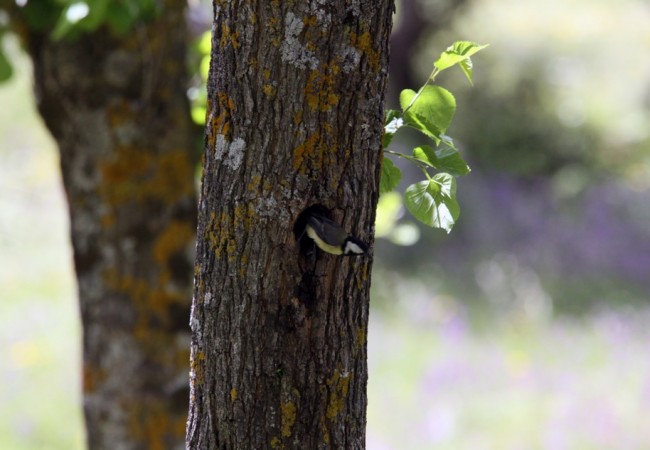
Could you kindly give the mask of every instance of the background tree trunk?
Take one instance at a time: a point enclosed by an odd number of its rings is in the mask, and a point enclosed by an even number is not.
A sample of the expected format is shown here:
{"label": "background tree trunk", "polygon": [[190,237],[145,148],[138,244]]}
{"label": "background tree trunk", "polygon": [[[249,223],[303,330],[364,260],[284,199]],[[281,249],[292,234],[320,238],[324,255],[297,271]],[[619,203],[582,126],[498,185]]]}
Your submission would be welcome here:
{"label": "background tree trunk", "polygon": [[71,215],[71,231],[83,327],[84,410],[90,449],[160,449],[183,448],[188,396],[189,319],[196,209],[194,183],[196,131],[192,128],[187,99],[186,54],[187,40],[184,23],[183,2],[168,1],[151,23],[136,25],[130,32],[118,38],[105,27],[74,40],[52,40],[48,30],[38,31],[19,26],[19,17],[12,18],[34,62],[35,86],[40,113],[59,145],[64,184]]}
{"label": "background tree trunk", "polygon": [[187,440],[191,449],[303,449],[334,448],[356,449],[365,447],[367,362],[366,346],[371,257],[341,258],[317,252],[310,257],[300,253],[293,231],[295,221],[306,207],[319,204],[349,231],[367,241],[372,241],[380,171],[384,95],[388,65],[387,49],[393,9],[392,0],[324,3],[304,1],[215,2],[211,68],[208,86],[208,121],[199,222],[192,324],[191,404]]}

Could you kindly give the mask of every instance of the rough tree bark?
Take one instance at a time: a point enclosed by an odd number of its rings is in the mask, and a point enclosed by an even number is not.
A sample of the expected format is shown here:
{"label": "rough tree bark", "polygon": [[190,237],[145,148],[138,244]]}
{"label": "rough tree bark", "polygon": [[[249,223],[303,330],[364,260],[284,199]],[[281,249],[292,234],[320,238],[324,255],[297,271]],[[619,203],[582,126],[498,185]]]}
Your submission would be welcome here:
{"label": "rough tree bark", "polygon": [[187,442],[190,449],[365,449],[367,362],[366,346],[371,256],[350,258],[301,253],[292,227],[305,208],[318,204],[349,231],[367,241],[372,241],[382,151],[383,103],[388,64],[387,49],[393,9],[393,0],[259,1],[216,1],[212,43],[212,61],[208,89],[208,117],[199,221],[192,319],[192,357],[190,411]]}
{"label": "rough tree bark", "polygon": [[[83,329],[83,389],[88,448],[93,449],[183,449],[188,400],[189,322],[196,214],[194,180],[196,131],[191,123],[186,95],[186,37],[182,1],[164,1],[159,15],[152,22],[140,24],[125,36],[117,36],[104,28],[74,40],[51,40],[48,30],[35,31],[20,19],[24,11],[14,6],[12,20],[33,60],[36,97],[42,117],[58,143],[64,183],[71,219],[71,233]],[[26,7],[35,9],[46,5],[29,2]]]}

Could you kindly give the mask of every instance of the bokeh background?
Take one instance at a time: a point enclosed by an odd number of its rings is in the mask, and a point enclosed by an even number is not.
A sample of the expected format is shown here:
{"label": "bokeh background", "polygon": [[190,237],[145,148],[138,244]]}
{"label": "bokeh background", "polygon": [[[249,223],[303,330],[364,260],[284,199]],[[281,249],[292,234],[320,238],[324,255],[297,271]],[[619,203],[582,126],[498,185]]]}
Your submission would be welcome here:
{"label": "bokeh background", "polygon": [[[455,40],[468,39],[491,46],[474,57],[475,84],[471,88],[459,71],[449,70],[436,80],[457,95],[458,112],[449,134],[456,139],[474,171],[458,181],[462,215],[452,234],[420,228],[399,211],[396,226],[384,227],[376,246],[369,339],[370,365],[368,425],[368,449],[650,449],[650,79],[650,3],[639,0],[545,0],[464,0],[460,1],[404,0],[397,3],[389,103],[395,104],[400,89],[420,87],[438,54]],[[0,88],[0,427],[0,449],[82,449],[83,427],[80,406],[80,329],[66,211],[55,146],[36,113],[31,86],[31,67],[15,41],[5,38],[3,45],[15,64],[16,74]],[[405,153],[417,143],[409,134],[393,142]],[[405,187],[417,173],[403,165]]]}

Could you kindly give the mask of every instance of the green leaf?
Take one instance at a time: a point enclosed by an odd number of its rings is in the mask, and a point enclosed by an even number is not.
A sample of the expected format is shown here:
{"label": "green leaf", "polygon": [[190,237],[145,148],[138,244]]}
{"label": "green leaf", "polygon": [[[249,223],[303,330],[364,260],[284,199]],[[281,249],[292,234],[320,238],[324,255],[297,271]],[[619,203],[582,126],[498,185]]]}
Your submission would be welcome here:
{"label": "green leaf", "polygon": [[49,30],[56,23],[64,7],[55,2],[34,1],[30,1],[20,8],[20,13],[24,16],[29,28],[38,31]]}
{"label": "green leaf", "polygon": [[106,12],[106,20],[118,35],[124,35],[132,29],[138,18],[138,11],[126,4],[115,2]]}
{"label": "green leaf", "polygon": [[206,119],[206,113],[207,109],[206,109],[205,105],[196,105],[191,108],[191,116],[194,122],[195,123],[199,125],[205,125]]}
{"label": "green leaf", "polygon": [[396,188],[401,180],[402,174],[400,169],[388,158],[384,157],[382,162],[380,182],[380,195],[391,191]]}
{"label": "green leaf", "polygon": [[386,111],[385,118],[385,122],[384,122],[386,127],[396,118],[401,117],[401,111],[397,110],[390,109]]}
{"label": "green leaf", "polygon": [[210,55],[211,51],[211,38],[212,38],[210,29],[202,34],[198,42],[197,47],[198,51],[203,55]]}
{"label": "green leaf", "polygon": [[407,188],[404,195],[405,202],[405,206],[414,217],[426,225],[437,228],[442,228],[449,234],[460,214],[460,210],[456,198],[456,185],[455,178],[451,175],[447,173],[439,173],[429,180],[422,181],[412,185]]}
{"label": "green leaf", "polygon": [[202,79],[207,81],[209,73],[211,58],[210,54],[207,54],[201,58],[199,69],[199,73]]}
{"label": "green leaf", "polygon": [[128,22],[129,16],[132,12],[127,3],[117,3],[112,6],[110,0],[70,0],[60,14],[52,32],[52,36],[55,40],[59,40],[63,38],[77,38],[84,32],[94,31],[103,25],[108,22],[117,32],[124,33],[132,26],[134,19],[130,17],[130,22]]}
{"label": "green leaf", "polygon": [[[453,145],[453,140],[451,145],[445,145],[435,150],[431,147],[427,145],[420,146],[413,149],[413,156],[417,159],[433,167],[438,170],[446,172],[454,176],[463,176],[468,174],[471,170],[458,151]],[[445,135],[443,142],[450,138]]]}
{"label": "green leaf", "polygon": [[107,11],[110,0],[86,0],[78,3],[86,3],[89,8],[88,16],[79,21],[80,28],[87,31],[93,31],[107,21]]}
{"label": "green leaf", "polygon": [[393,244],[403,246],[410,246],[416,244],[420,237],[420,229],[417,224],[411,221],[406,221],[396,225],[388,237]]}
{"label": "green leaf", "polygon": [[397,192],[387,192],[380,196],[377,206],[375,225],[375,237],[386,237],[393,231],[399,218],[403,203],[401,194]]}
{"label": "green leaf", "polygon": [[74,28],[74,24],[67,19],[65,10],[60,16],[52,32],[52,38],[55,40],[60,40],[65,36],[69,35]]}
{"label": "green leaf", "polygon": [[385,128],[382,143],[384,148],[388,147],[392,141],[395,133],[404,125],[404,121],[401,115],[401,112],[397,110],[388,110],[386,114],[385,124]]}
{"label": "green leaf", "polygon": [[408,125],[419,130],[439,144],[441,138],[451,123],[456,109],[456,104],[454,96],[447,90],[439,86],[429,85],[425,85],[417,94],[414,90],[407,89],[402,91],[400,97],[400,104],[402,108],[405,121]]}
{"label": "green leaf", "polygon": [[487,47],[489,45],[482,45],[468,41],[457,41],[449,47],[441,55],[434,64],[434,67],[440,72],[454,66],[454,65],[459,64],[461,69],[468,79],[471,85],[473,81],[472,63],[470,57],[479,51]]}
{"label": "green leaf", "polygon": [[0,48],[0,82],[3,82],[11,78],[13,74],[13,69],[11,64],[3,51]]}
{"label": "green leaf", "polygon": [[459,63],[459,66],[471,85],[473,86],[473,64],[470,58],[467,58]]}

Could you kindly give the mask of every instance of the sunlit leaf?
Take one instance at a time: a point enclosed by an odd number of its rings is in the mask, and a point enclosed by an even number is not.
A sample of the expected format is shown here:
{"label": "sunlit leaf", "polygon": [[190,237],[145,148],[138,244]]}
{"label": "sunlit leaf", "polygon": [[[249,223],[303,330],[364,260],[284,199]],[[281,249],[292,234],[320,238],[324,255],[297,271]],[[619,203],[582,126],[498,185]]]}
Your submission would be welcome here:
{"label": "sunlit leaf", "polygon": [[429,226],[443,229],[449,233],[461,213],[456,198],[456,185],[455,179],[452,175],[445,173],[441,173],[436,175],[430,180],[421,181],[412,185],[407,188],[404,195],[405,205],[408,210],[416,219]]}
{"label": "sunlit leaf", "polygon": [[479,51],[487,47],[489,45],[482,45],[468,41],[457,41],[444,51],[439,58],[434,64],[438,71],[442,71],[455,65],[460,64],[461,69],[471,83],[473,82],[472,73],[472,65],[470,57]]}
{"label": "sunlit leaf", "polygon": [[[417,159],[437,169],[448,173],[454,176],[462,176],[467,175],[470,171],[469,167],[455,147],[447,145],[443,142],[442,146],[434,150],[431,146],[425,145],[414,148],[413,152],[413,156]],[[444,139],[450,139],[446,135]]]}
{"label": "sunlit leaf", "polygon": [[403,112],[403,116],[407,124],[419,130],[438,143],[445,132],[451,123],[456,109],[456,104],[454,96],[448,91],[440,86],[426,85],[418,93],[409,89],[401,91],[400,102]]}

